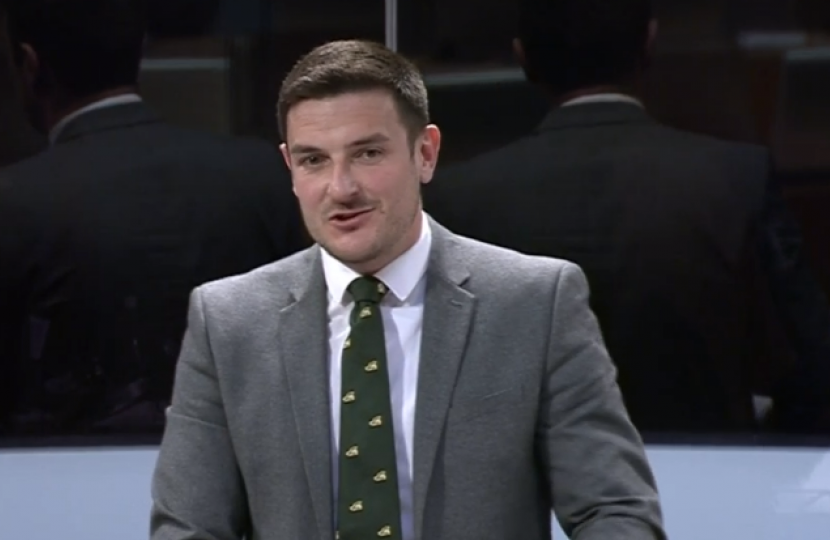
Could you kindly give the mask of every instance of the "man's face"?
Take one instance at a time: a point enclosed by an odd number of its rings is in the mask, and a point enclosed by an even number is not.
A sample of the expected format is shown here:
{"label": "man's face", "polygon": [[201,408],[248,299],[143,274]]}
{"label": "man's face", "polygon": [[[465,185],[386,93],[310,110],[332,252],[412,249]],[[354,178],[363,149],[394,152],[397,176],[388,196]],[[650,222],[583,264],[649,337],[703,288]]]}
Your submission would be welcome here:
{"label": "man's face", "polygon": [[429,126],[413,139],[409,137],[391,93],[381,90],[342,94],[336,97],[303,101],[291,108],[286,118],[286,141],[281,148],[292,175],[294,188],[310,235],[332,255],[362,274],[377,272],[404,252],[416,242],[421,230],[421,209],[420,184],[431,181],[439,152],[440,134],[437,127]]}

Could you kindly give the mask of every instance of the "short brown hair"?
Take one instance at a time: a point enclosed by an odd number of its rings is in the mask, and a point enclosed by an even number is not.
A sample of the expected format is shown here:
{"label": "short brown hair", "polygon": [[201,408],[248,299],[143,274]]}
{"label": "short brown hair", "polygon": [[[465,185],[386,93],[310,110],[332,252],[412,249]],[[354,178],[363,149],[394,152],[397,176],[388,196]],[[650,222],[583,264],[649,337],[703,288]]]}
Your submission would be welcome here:
{"label": "short brown hair", "polygon": [[286,139],[286,118],[290,109],[299,103],[308,100],[328,98],[347,93],[381,89],[391,92],[402,120],[412,140],[429,122],[428,98],[423,79],[417,67],[408,60],[381,44],[358,40],[343,40],[330,42],[315,48],[300,59],[285,78],[281,86],[277,107],[278,126],[281,138]]}

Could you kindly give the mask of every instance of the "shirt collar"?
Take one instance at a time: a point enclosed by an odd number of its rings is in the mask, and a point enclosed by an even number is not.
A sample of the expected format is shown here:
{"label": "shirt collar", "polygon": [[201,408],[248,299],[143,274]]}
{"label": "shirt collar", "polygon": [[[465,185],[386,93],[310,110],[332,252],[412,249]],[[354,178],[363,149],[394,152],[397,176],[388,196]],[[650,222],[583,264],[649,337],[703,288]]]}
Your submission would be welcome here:
{"label": "shirt collar", "polygon": [[[402,302],[408,300],[425,273],[430,253],[432,238],[429,221],[422,212],[421,217],[422,223],[420,237],[412,247],[377,273],[375,277],[382,281],[389,289],[396,299]],[[345,296],[346,290],[350,283],[360,275],[335,258],[322,248],[322,264],[330,301],[336,300],[345,303],[349,301]]]}
{"label": "shirt collar", "polygon": [[622,102],[633,104],[642,108],[644,107],[642,102],[634,97],[619,93],[602,93],[598,94],[588,95],[566,101],[560,106],[566,107],[584,104],[597,103]]}
{"label": "shirt collar", "polygon": [[70,123],[82,115],[92,111],[119,105],[142,102],[142,98],[138,94],[130,93],[98,100],[75,111],[61,119],[50,131],[49,136],[50,144],[54,145],[62,132]]}

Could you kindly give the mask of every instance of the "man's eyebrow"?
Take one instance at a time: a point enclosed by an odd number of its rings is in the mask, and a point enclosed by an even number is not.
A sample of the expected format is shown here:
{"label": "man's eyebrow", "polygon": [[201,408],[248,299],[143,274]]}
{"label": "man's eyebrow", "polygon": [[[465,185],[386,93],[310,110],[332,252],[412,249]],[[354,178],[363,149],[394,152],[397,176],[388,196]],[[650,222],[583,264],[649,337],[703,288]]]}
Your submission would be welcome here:
{"label": "man's eyebrow", "polygon": [[363,146],[371,144],[376,144],[390,141],[390,138],[388,136],[381,133],[376,133],[362,138],[352,142],[348,145],[351,147]]}
{"label": "man's eyebrow", "polygon": [[[381,133],[375,133],[348,143],[348,147],[352,148],[375,144],[384,143],[392,140],[388,136]],[[323,149],[308,144],[298,143],[290,146],[289,150],[292,155],[301,154],[325,153]]]}
{"label": "man's eyebrow", "polygon": [[303,154],[320,153],[323,151],[319,148],[315,147],[311,145],[301,144],[295,144],[290,147],[290,154]]}

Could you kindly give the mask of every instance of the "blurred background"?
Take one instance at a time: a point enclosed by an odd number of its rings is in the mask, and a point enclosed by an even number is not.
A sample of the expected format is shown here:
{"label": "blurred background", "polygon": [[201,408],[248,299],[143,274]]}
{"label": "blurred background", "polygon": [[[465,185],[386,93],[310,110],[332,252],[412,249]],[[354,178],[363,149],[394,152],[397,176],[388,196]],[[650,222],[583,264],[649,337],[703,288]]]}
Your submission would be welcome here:
{"label": "blurred background", "polygon": [[[337,38],[362,38],[386,41],[419,63],[429,86],[433,118],[445,131],[442,164],[465,159],[500,146],[532,130],[549,109],[547,99],[526,83],[512,54],[511,41],[515,34],[516,4],[510,0],[305,0],[301,2],[279,2],[272,0],[171,0],[154,2],[153,37],[148,42],[142,84],[147,100],[172,122],[233,134],[276,139],[275,106],[278,85],[299,55],[315,45]],[[671,126],[733,140],[759,143],[770,146],[784,180],[787,199],[803,226],[812,261],[825,290],[830,291],[830,221],[825,210],[830,202],[830,19],[830,2],[819,0],[655,0],[660,30],[644,99],[652,115]]]}

